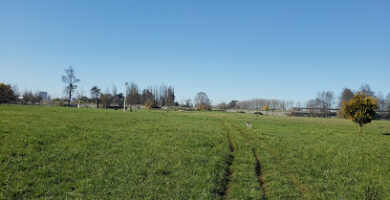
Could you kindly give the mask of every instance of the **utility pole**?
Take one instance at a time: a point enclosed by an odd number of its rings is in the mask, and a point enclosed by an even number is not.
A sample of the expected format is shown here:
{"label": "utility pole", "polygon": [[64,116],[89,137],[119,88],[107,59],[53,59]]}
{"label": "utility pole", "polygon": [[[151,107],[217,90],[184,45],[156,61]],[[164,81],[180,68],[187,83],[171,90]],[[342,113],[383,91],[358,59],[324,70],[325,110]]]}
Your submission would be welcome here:
{"label": "utility pole", "polygon": [[125,93],[124,98],[124,103],[123,106],[124,104],[123,112],[127,111],[126,110],[126,101],[128,88],[128,84],[126,81],[125,86],[125,90],[124,95]]}

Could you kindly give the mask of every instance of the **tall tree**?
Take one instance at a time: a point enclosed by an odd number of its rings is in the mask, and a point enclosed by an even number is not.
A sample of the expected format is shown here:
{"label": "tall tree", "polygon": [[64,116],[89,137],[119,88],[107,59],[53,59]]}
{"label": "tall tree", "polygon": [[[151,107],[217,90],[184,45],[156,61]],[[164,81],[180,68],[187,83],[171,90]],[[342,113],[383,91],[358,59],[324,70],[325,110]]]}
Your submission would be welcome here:
{"label": "tall tree", "polygon": [[390,119],[390,93],[388,93],[384,101],[385,102],[384,109],[386,112],[387,110],[387,118]]}
{"label": "tall tree", "polygon": [[106,89],[106,92],[101,94],[100,96],[100,100],[103,105],[104,108],[106,108],[111,105],[112,99],[112,97],[110,93],[109,89]]}
{"label": "tall tree", "polygon": [[17,85],[13,85],[11,89],[12,89],[14,93],[14,97],[16,98],[14,98],[16,101],[17,103],[19,100],[19,96],[20,98],[21,93],[20,93],[18,88]]}
{"label": "tall tree", "polygon": [[138,85],[132,82],[131,81],[130,86],[128,92],[127,100],[130,106],[130,111],[132,111],[132,106],[133,106],[140,103],[140,96],[139,92]]}
{"label": "tall tree", "polygon": [[386,103],[385,98],[381,92],[380,92],[376,95],[378,107],[378,110],[385,110]]}
{"label": "tall tree", "polygon": [[326,109],[326,110],[331,108],[334,101],[334,92],[330,91],[321,91],[323,92],[319,92],[317,98],[321,100],[319,101],[320,105],[319,106],[325,109]]}
{"label": "tall tree", "polygon": [[357,92],[352,99],[348,102],[343,101],[343,112],[346,117],[359,125],[359,132],[363,131],[362,130],[363,125],[369,123],[373,120],[376,115],[375,109],[376,111],[377,107],[377,99],[371,96],[367,96],[365,93],[361,92]]}
{"label": "tall tree", "polygon": [[361,85],[360,89],[359,91],[363,93],[368,97],[375,97],[375,92],[371,89],[370,85],[366,83],[366,84]]}
{"label": "tall tree", "polygon": [[150,89],[144,89],[141,96],[141,104],[145,104],[149,99],[154,101],[154,97],[153,94]]}
{"label": "tall tree", "polygon": [[101,91],[97,86],[93,86],[90,91],[91,95],[91,98],[94,98],[97,106],[98,109],[99,107],[99,101],[100,91]]}
{"label": "tall tree", "polygon": [[334,92],[332,91],[326,91],[325,94],[325,101],[326,107],[327,109],[331,109],[332,107],[332,105],[334,101]]}
{"label": "tall tree", "polygon": [[16,98],[14,92],[11,87],[10,85],[7,85],[3,83],[0,83],[0,103],[9,103],[15,100]]}
{"label": "tall tree", "polygon": [[35,94],[34,92],[33,99],[34,97],[34,102],[38,102],[39,106],[40,105],[42,100],[42,96],[41,96],[39,91],[38,90]]}
{"label": "tall tree", "polygon": [[171,106],[174,106],[175,102],[174,103],[175,99],[174,88],[172,86],[168,86],[170,87],[166,88],[164,96],[165,105],[168,107],[167,111],[169,110]]}
{"label": "tall tree", "polygon": [[32,90],[28,91],[26,90],[23,94],[23,104],[25,104],[25,105],[29,103],[30,103],[34,104],[35,100],[34,102],[34,96],[32,92],[30,91]]}
{"label": "tall tree", "polygon": [[79,101],[85,96],[85,92],[84,88],[79,89],[76,93],[76,99],[80,100]]}
{"label": "tall tree", "polygon": [[344,88],[341,94],[340,99],[340,106],[342,106],[342,103],[343,101],[348,102],[354,97],[354,94],[351,89],[348,88]]}
{"label": "tall tree", "polygon": [[75,71],[71,66],[67,69],[65,69],[65,75],[62,76],[62,80],[66,85],[64,91],[65,93],[68,97],[67,101],[68,101],[67,105],[70,106],[71,99],[73,91],[77,88],[77,86],[76,84],[81,81],[75,77]]}
{"label": "tall tree", "polygon": [[195,97],[194,102],[195,102],[195,106],[202,109],[209,109],[210,107],[211,102],[210,101],[206,93],[204,92],[198,92]]}
{"label": "tall tree", "polygon": [[113,105],[121,105],[121,103],[124,103],[120,100],[120,96],[118,95],[118,91],[116,86],[114,84],[112,87],[112,99],[111,101]]}

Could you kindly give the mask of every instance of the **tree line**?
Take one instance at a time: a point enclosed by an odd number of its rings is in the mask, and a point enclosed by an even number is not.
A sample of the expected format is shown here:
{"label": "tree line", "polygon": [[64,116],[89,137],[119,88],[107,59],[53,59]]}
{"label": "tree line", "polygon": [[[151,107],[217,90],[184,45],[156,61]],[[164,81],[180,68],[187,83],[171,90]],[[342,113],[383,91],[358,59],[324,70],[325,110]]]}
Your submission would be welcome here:
{"label": "tree line", "polygon": [[[104,93],[97,85],[93,86],[90,90],[90,94],[91,98],[88,98],[83,92],[79,92],[76,99],[78,104],[95,102],[97,108],[101,107],[106,108],[113,106],[124,106],[128,105],[128,109],[132,112],[136,105],[143,105],[150,109],[156,107],[161,107],[165,106],[169,109],[171,107],[175,105],[175,94],[173,86],[167,86],[163,84],[159,86],[150,86],[146,88],[141,91],[136,83],[131,82],[129,86],[126,81],[126,89],[125,94],[122,93],[118,93],[117,87],[114,85],[111,92],[107,89]],[[68,107],[72,102],[72,95],[77,88],[77,84],[80,80],[76,78],[74,69],[70,67],[65,70],[65,75],[61,77],[65,85],[64,90],[67,96]]]}
{"label": "tree line", "polygon": [[16,85],[12,86],[8,84],[2,83],[0,83],[0,103],[19,103],[24,105],[31,104],[37,104],[35,103],[41,104],[42,100],[43,100],[41,95],[39,91],[35,92],[30,91],[32,90],[27,90],[22,93],[20,93]]}
{"label": "tree line", "polygon": [[[75,75],[75,71],[71,66],[65,70],[65,74],[61,78],[64,84],[64,93],[66,97],[63,99],[57,98],[50,101],[60,105],[74,106],[78,104],[96,104],[96,107],[108,108],[114,106],[122,106],[125,104],[129,110],[133,110],[136,106],[143,105],[148,108],[167,107],[169,108],[176,105],[189,108],[194,106],[205,111],[212,108],[211,102],[206,93],[202,92],[197,93],[194,99],[185,99],[179,104],[175,98],[175,91],[173,86],[160,85],[156,86],[150,86],[140,89],[136,83],[131,82],[123,93],[119,93],[116,86],[112,86],[111,92],[108,88],[104,92],[97,86],[93,86],[89,91],[89,96],[82,90],[76,90],[80,81]],[[380,93],[376,94],[368,84],[364,84],[357,90],[353,90],[349,88],[344,88],[338,99],[338,103],[336,103],[336,97],[333,91],[324,91],[318,92],[317,97],[310,100],[304,103],[299,102],[294,105],[293,101],[273,99],[255,98],[255,99],[239,101],[233,100],[228,103],[220,103],[214,107],[222,110],[229,109],[245,109],[268,110],[287,110],[297,108],[304,108],[315,109],[327,112],[333,108],[341,109],[343,106],[343,102],[349,102],[354,96],[358,92],[364,93],[367,97],[371,97],[377,99],[378,110],[390,112],[390,93],[385,97]],[[38,92],[33,93],[27,90],[23,93],[19,93],[16,86],[12,87],[1,82],[0,89],[0,103],[41,104],[42,98]]]}
{"label": "tree line", "polygon": [[238,101],[236,104],[236,108],[243,109],[250,109],[269,110],[286,110],[292,107],[294,103],[293,101],[288,101],[275,99],[271,99],[255,98],[256,99],[242,101]]}

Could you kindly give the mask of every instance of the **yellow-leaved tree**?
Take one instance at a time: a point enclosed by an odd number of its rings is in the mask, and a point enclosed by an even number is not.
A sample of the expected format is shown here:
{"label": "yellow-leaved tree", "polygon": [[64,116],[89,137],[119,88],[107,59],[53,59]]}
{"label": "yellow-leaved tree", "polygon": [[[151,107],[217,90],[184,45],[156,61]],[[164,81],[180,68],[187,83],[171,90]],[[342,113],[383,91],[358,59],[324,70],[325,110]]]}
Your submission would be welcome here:
{"label": "yellow-leaved tree", "polygon": [[347,102],[343,100],[343,106],[342,110],[344,114],[344,116],[351,120],[359,125],[359,132],[363,131],[362,130],[363,125],[369,123],[375,118],[376,114],[375,110],[377,109],[377,99],[370,96],[366,96],[366,94],[361,92],[357,92],[351,100]]}
{"label": "yellow-leaved tree", "polygon": [[155,105],[155,104],[154,100],[150,99],[148,99],[145,103],[145,108],[149,110],[149,113],[150,111]]}

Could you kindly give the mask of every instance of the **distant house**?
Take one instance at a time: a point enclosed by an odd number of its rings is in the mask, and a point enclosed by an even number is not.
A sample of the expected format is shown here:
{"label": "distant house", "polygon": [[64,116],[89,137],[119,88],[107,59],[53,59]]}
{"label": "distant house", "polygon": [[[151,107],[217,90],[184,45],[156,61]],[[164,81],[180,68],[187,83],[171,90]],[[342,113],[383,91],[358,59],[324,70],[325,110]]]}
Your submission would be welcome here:
{"label": "distant house", "polygon": [[48,97],[47,92],[40,92],[39,94],[42,99],[43,100],[47,100]]}

